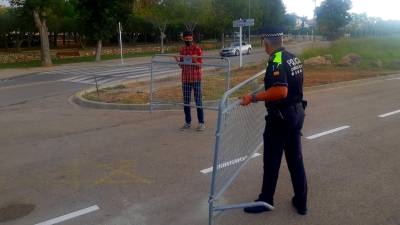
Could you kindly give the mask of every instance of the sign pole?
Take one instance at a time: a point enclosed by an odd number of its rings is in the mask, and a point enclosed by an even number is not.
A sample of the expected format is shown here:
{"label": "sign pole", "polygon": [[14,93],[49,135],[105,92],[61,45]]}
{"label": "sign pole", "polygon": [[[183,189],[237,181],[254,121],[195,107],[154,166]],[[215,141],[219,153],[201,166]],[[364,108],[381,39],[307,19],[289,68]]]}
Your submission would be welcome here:
{"label": "sign pole", "polygon": [[[248,44],[251,44],[251,39],[250,41],[251,34],[250,27],[251,27],[249,24],[248,29]],[[248,18],[250,18],[250,0],[248,1],[249,5],[248,3],[249,10],[248,14],[249,14]]]}
{"label": "sign pole", "polygon": [[242,58],[242,30],[243,26],[240,26],[240,32],[239,36],[240,42],[239,40],[240,47],[239,45],[240,57],[240,66],[238,67],[242,68],[242,63],[243,65]]}
{"label": "sign pole", "polygon": [[120,46],[120,50],[121,64],[124,64],[123,56],[123,52],[122,39],[122,31],[121,24],[119,21],[118,25],[119,23],[119,36]]}
{"label": "sign pole", "polygon": [[242,68],[243,64],[242,54],[243,36],[243,27],[246,26],[254,26],[254,19],[241,19],[233,21],[233,27],[235,28],[239,27],[240,30],[239,35],[239,59],[240,63],[239,64],[239,68]]}

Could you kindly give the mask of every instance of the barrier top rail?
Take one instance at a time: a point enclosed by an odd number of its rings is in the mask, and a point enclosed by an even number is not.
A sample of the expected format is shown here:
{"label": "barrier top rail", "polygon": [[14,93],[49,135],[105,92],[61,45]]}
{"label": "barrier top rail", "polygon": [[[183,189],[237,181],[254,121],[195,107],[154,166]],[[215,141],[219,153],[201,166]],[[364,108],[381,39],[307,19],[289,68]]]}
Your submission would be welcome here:
{"label": "barrier top rail", "polygon": [[[153,56],[151,61],[152,63],[163,64],[174,64],[193,65],[199,65],[199,63],[193,63],[182,61],[184,62],[169,61],[155,60],[159,57],[166,58],[185,57],[185,56],[177,54],[157,54]],[[201,65],[208,66],[212,66],[222,68],[227,68],[227,64],[230,68],[230,65],[231,63],[229,59],[225,57],[209,56],[188,56],[188,57],[196,59],[199,58],[207,60],[222,60],[226,62],[223,64],[213,63],[209,63],[205,62],[201,63]]]}
{"label": "barrier top rail", "polygon": [[[265,69],[261,71],[249,78],[232,88],[225,92],[221,99],[220,104],[220,109],[222,109],[227,106],[226,105],[227,101],[231,95],[239,90],[245,86],[252,82],[257,78],[262,75],[265,74],[266,70]],[[237,100],[228,108],[224,109],[222,113],[224,113],[229,109],[236,106],[240,103],[240,100]]]}

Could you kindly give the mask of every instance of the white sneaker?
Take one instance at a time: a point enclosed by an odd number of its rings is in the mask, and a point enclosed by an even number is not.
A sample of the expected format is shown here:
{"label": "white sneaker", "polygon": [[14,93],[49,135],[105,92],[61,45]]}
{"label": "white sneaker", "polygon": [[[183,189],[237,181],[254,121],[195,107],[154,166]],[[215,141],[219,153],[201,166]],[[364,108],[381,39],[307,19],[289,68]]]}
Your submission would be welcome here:
{"label": "white sneaker", "polygon": [[196,130],[199,131],[204,131],[205,129],[205,124],[204,123],[200,123],[197,128]]}
{"label": "white sneaker", "polygon": [[191,128],[191,124],[186,123],[179,129],[183,131],[186,130],[187,130]]}

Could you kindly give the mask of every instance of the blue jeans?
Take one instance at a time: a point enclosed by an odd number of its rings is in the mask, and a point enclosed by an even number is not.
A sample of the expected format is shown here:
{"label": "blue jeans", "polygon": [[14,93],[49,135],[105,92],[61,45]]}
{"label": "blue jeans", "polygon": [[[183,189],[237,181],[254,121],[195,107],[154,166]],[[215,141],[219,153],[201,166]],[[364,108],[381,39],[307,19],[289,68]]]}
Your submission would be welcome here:
{"label": "blue jeans", "polygon": [[198,122],[200,123],[204,123],[204,114],[202,106],[202,96],[201,81],[189,82],[182,81],[182,88],[184,104],[185,122],[189,124],[191,123],[191,111],[190,104],[191,100],[192,90],[194,91],[194,95],[197,111]]}

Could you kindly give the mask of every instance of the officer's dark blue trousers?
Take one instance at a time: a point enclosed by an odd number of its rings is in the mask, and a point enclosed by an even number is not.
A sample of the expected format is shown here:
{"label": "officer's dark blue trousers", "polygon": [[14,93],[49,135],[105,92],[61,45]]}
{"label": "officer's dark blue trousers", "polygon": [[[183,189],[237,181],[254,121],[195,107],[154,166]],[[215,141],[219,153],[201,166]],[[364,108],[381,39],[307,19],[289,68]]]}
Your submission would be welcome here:
{"label": "officer's dark blue trousers", "polygon": [[307,200],[307,184],[302,154],[301,141],[301,130],[303,126],[304,118],[304,110],[301,104],[296,104],[279,110],[278,112],[271,113],[269,112],[266,118],[266,125],[264,133],[264,170],[262,190],[259,199],[273,205],[273,198],[275,191],[283,152],[284,152],[291,177],[296,201],[297,202],[305,207]]}
{"label": "officer's dark blue trousers", "polygon": [[201,81],[195,81],[193,82],[182,82],[182,87],[184,104],[185,122],[189,124],[190,124],[192,120],[191,115],[191,110],[190,106],[192,91],[193,89],[195,101],[197,109],[198,122],[200,123],[204,123],[204,114],[202,106],[202,92]]}

